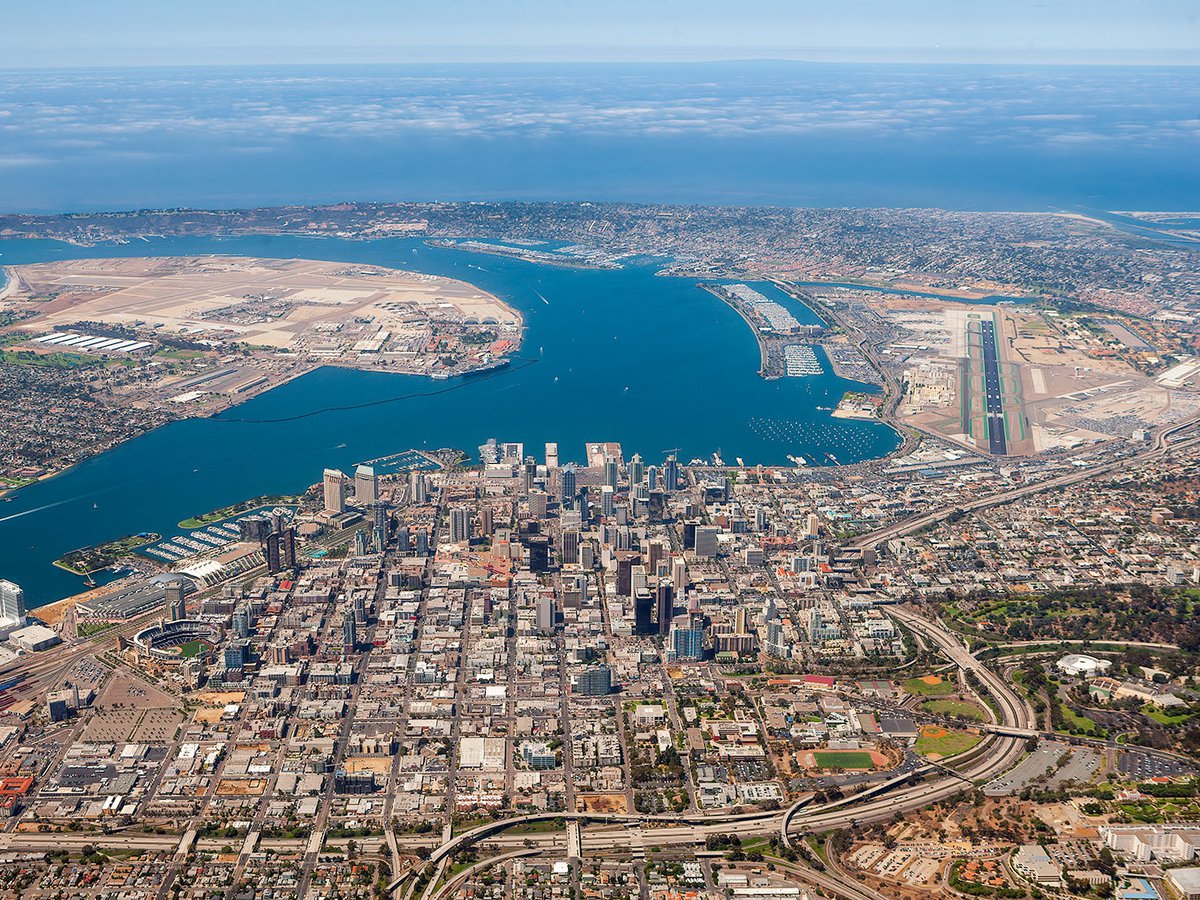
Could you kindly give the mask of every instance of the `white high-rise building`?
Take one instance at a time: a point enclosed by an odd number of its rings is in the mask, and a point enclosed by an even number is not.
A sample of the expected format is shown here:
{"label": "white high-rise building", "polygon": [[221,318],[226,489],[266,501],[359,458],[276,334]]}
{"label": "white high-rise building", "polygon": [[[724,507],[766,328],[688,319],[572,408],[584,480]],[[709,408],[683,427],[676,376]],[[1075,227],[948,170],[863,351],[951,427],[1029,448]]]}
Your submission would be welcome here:
{"label": "white high-rise building", "polygon": [[375,503],[378,499],[378,477],[373,467],[366,465],[359,465],[355,472],[355,502],[360,505],[367,505]]}
{"label": "white high-rise building", "polygon": [[326,468],[324,472],[323,480],[324,498],[324,508],[326,513],[339,514],[345,512],[347,477],[344,473],[337,469]]}
{"label": "white high-rise building", "polygon": [[0,626],[20,627],[24,625],[26,612],[25,607],[23,590],[15,583],[0,579]]}

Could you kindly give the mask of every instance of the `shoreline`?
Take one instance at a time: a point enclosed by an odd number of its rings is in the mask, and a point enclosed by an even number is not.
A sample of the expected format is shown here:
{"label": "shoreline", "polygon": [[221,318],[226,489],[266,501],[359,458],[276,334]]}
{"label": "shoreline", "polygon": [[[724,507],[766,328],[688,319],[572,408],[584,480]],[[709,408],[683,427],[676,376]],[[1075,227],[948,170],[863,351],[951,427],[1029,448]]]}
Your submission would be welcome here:
{"label": "shoreline", "polygon": [[[92,452],[68,465],[55,467],[25,484],[14,486],[0,485],[0,502],[15,493],[70,471],[78,465],[174,422],[215,417],[325,367],[331,367],[383,374],[406,375],[431,379],[462,377],[488,372],[511,364],[525,343],[526,316],[517,306],[472,282],[447,276],[431,276],[465,286],[486,296],[513,316],[518,332],[513,346],[491,361],[448,373],[416,372],[402,372],[337,360],[321,361],[301,360],[293,367],[268,376],[260,389],[224,397],[229,402],[193,412],[185,410],[176,414],[168,421],[149,429],[138,431]],[[5,280],[0,289],[0,302],[19,291],[23,283],[17,272],[20,266],[6,265],[0,267]],[[17,334],[31,330],[27,327],[37,321],[37,316],[0,328],[0,333]],[[396,268],[399,273],[429,275],[416,270]],[[166,259],[187,257],[151,256],[145,259]],[[231,254],[223,254],[228,258],[240,259],[249,258]]]}

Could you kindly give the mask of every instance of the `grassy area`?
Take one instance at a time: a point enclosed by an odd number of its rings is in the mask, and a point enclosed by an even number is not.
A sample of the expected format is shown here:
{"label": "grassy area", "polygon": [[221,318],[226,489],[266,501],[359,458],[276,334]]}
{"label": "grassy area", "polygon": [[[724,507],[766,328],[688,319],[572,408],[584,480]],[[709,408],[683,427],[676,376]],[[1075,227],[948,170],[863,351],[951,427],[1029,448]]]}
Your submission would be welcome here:
{"label": "grassy area", "polygon": [[102,570],[132,555],[136,548],[158,541],[162,536],[155,533],[144,533],[136,535],[130,535],[93,547],[87,547],[72,551],[54,561],[54,565],[72,573],[83,576]]}
{"label": "grassy area", "polygon": [[81,622],[77,624],[77,634],[81,637],[87,637],[111,629],[119,623],[113,622]]}
{"label": "grassy area", "polygon": [[1107,734],[1106,730],[1090,719],[1077,713],[1063,703],[1061,710],[1064,726],[1069,733],[1087,735],[1097,737],[1105,737]]}
{"label": "grassy area", "polygon": [[921,730],[915,745],[916,753],[926,756],[936,756],[942,760],[965,752],[980,742],[981,735],[927,726]]}
{"label": "grassy area", "polygon": [[938,696],[947,695],[955,692],[955,686],[953,682],[936,675],[912,678],[903,682],[903,689],[914,696]]}
{"label": "grassy area", "polygon": [[187,518],[178,523],[178,528],[189,529],[200,528],[239,515],[263,508],[284,505],[292,505],[298,502],[298,498],[293,496],[283,496],[265,495],[217,509],[200,515]]}
{"label": "grassy area", "polygon": [[506,833],[515,835],[526,834],[530,834],[551,833],[566,830],[566,820],[543,820],[535,822],[527,823],[511,827]]}
{"label": "grassy area", "polygon": [[190,360],[199,358],[205,355],[204,351],[196,350],[173,349],[171,350],[164,349],[157,352],[155,356],[163,358],[178,360]]}
{"label": "grassy area", "polygon": [[1177,712],[1172,712],[1148,703],[1141,708],[1141,713],[1161,725],[1170,726],[1181,724],[1192,718],[1194,714],[1190,710],[1184,709]]}
{"label": "grassy area", "polygon": [[58,352],[41,354],[28,351],[0,350],[0,363],[51,368],[75,368],[94,364],[100,362],[100,357],[79,354]]}
{"label": "grassy area", "polygon": [[816,751],[813,755],[817,765],[823,768],[861,769],[874,769],[874,763],[870,753],[862,751]]}
{"label": "grassy area", "polygon": [[185,658],[192,658],[197,656],[204,652],[213,650],[212,645],[206,641],[198,640],[194,640],[181,645],[179,649],[181,656]]}
{"label": "grassy area", "polygon": [[924,711],[940,715],[944,715],[976,721],[983,721],[985,717],[983,711],[977,704],[967,701],[947,699],[934,699],[921,702],[919,708]]}

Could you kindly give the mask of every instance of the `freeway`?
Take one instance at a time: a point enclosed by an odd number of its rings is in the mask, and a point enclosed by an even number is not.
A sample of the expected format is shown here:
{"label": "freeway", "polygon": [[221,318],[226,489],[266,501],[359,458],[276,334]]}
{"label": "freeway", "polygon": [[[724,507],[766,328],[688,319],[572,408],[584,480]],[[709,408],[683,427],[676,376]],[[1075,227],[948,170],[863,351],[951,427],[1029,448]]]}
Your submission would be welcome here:
{"label": "freeway", "polygon": [[842,545],[847,549],[858,549],[874,546],[897,537],[901,537],[938,523],[953,515],[981,510],[1005,504],[1017,499],[1090,480],[1117,470],[1125,470],[1164,456],[1173,450],[1184,449],[1200,446],[1200,437],[1191,437],[1173,444],[1171,438],[1188,428],[1200,423],[1200,413],[1159,431],[1151,447],[1139,453],[1119,458],[1094,466],[1081,466],[1075,471],[983,497],[965,504],[948,507],[907,519],[855,538]]}

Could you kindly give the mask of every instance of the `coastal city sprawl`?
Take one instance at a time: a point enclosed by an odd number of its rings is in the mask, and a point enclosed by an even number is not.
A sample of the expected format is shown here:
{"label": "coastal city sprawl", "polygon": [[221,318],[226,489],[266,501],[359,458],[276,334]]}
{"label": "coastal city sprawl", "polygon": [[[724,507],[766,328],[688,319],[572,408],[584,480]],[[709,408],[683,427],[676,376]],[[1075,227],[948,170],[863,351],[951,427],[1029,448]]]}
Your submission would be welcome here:
{"label": "coastal city sprawl", "polygon": [[[0,521],[28,583],[0,571],[0,896],[160,900],[183,898],[732,898],[1196,900],[1200,891],[1200,358],[1196,354],[1196,251],[1152,214],[1115,223],[1067,215],[526,204],[353,205],[266,211],[0,216],[0,237],[69,240],[73,257],[10,265],[0,308]],[[436,442],[446,416],[471,430],[471,386],[513,383],[507,402],[552,432],[558,423],[534,320],[570,293],[540,284],[525,309],[463,279],[420,274],[423,251],[587,279],[647,265],[646,283],[694,286],[676,320],[727,316],[721,340],[756,347],[745,376],[787,390],[836,383],[830,405],[800,412],[712,409],[780,453],[769,463],[714,445],[648,451],[623,434],[621,416],[597,403],[586,434],[544,442],[482,426],[467,447]],[[44,502],[39,491],[111,477],[96,463],[185,419],[227,421],[236,407],[332,368],[420,378],[422,398],[465,397],[417,424],[434,435],[355,462],[324,407],[298,414],[329,451],[284,493],[270,472],[285,452],[266,438],[241,448],[261,482],[218,508],[184,510],[119,484],[151,517],[87,545],[54,533],[114,502],[98,489]],[[293,232],[346,241],[403,239],[395,265],[199,254],[112,256],[125,240]],[[332,407],[374,425],[405,419],[407,408],[346,393]],[[707,396],[705,348],[687,361],[689,399]],[[224,481],[182,454],[176,477]],[[681,415],[669,404],[645,414],[668,434]],[[639,382],[590,359],[597,380]],[[279,421],[259,412],[231,420],[248,428]]]}

